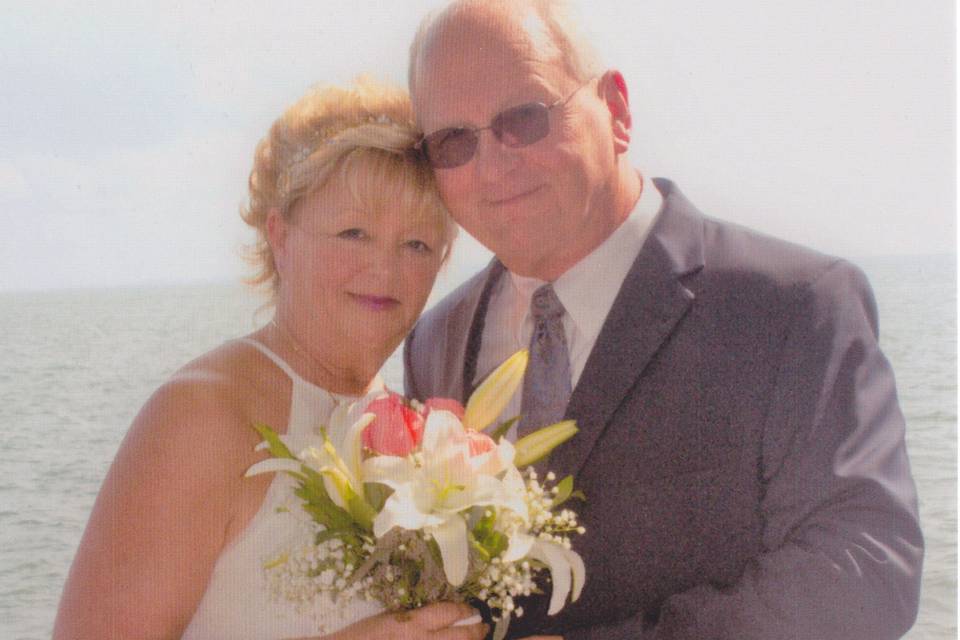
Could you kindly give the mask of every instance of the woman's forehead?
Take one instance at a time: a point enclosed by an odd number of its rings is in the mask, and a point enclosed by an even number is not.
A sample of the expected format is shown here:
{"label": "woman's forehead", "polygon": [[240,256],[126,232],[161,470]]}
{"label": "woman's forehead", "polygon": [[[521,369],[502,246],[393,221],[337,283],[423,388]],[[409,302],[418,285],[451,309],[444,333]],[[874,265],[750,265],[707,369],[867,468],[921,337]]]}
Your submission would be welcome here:
{"label": "woman's forehead", "polygon": [[433,186],[423,181],[422,177],[414,167],[396,164],[372,163],[341,167],[330,175],[323,185],[312,191],[301,203],[300,210],[302,214],[326,216],[329,220],[344,217],[364,217],[379,218],[390,213],[397,214],[414,225],[424,224],[442,227],[445,223],[445,215]]}

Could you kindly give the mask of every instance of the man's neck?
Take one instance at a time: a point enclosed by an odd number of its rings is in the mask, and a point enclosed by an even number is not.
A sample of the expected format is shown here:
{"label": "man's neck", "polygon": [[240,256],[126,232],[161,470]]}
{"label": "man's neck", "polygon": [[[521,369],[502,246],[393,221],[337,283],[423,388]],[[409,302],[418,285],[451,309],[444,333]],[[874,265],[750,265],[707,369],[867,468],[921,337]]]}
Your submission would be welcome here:
{"label": "man's neck", "polygon": [[611,190],[610,204],[603,208],[609,213],[594,216],[595,223],[592,229],[584,229],[583,242],[569,242],[570,252],[559,255],[552,255],[538,263],[523,262],[512,264],[505,260],[504,264],[510,272],[520,276],[538,279],[547,282],[554,281],[591,253],[612,235],[629,216],[645,189],[655,189],[654,185],[637,170],[626,165],[624,170],[619,172],[620,178]]}

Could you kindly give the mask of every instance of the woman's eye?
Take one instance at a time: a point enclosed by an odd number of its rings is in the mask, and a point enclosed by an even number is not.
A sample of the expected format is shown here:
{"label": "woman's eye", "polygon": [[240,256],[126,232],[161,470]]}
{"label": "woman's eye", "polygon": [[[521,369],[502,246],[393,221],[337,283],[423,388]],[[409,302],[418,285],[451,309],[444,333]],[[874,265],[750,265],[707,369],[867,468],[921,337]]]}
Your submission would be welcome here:
{"label": "woman's eye", "polygon": [[419,253],[428,253],[432,251],[431,247],[426,243],[420,240],[410,240],[405,243],[410,248]]}
{"label": "woman's eye", "polygon": [[362,229],[356,228],[350,228],[342,231],[337,234],[337,238],[348,239],[362,239],[366,237],[365,233]]}

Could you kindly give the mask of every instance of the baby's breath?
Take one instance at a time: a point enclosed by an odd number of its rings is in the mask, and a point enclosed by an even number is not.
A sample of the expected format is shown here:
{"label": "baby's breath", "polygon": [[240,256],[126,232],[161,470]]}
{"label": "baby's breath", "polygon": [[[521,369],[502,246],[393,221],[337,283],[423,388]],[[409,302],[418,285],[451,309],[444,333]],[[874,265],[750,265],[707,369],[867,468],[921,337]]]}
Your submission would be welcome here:
{"label": "baby's breath", "polygon": [[[317,537],[322,528],[316,525],[313,535],[301,544],[265,560],[264,567],[272,593],[276,597],[305,607],[316,598],[327,598],[334,602],[342,599],[363,598],[378,601],[388,609],[412,608],[440,599],[449,600],[480,599],[490,608],[494,620],[521,617],[524,613],[518,599],[541,592],[536,578],[547,570],[544,564],[528,558],[505,562],[505,548],[491,558],[471,551],[467,581],[457,590],[446,583],[429,538],[423,531],[392,531],[378,540],[364,539],[350,546],[340,539]],[[472,521],[482,518],[492,520],[494,530],[508,539],[523,534],[571,548],[571,536],[585,533],[574,511],[555,504],[559,492],[552,471],[541,479],[532,467],[524,475],[524,499],[528,512],[524,515],[505,508],[476,507]]]}

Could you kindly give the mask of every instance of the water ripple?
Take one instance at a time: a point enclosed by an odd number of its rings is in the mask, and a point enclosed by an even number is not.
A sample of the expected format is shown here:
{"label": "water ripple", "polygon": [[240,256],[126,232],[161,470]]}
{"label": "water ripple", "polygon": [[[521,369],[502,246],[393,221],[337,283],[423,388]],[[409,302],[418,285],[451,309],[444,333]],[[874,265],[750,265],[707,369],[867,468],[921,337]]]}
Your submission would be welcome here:
{"label": "water ripple", "polygon": [[[97,492],[122,437],[141,404],[165,377],[203,351],[252,329],[252,315],[260,301],[231,287],[183,287],[179,288],[4,296],[0,333],[8,338],[4,368],[0,375],[0,401],[7,423],[18,427],[0,431],[0,448],[5,454],[0,473],[0,613],[6,627],[2,637],[38,639],[49,636],[59,594]],[[881,320],[881,341],[897,375],[898,390],[907,423],[908,447],[919,491],[922,521],[928,543],[920,617],[908,640],[956,637],[956,440],[956,293],[950,270],[938,264],[907,268],[895,263],[864,266],[876,291]],[[395,355],[382,372],[394,389],[402,386],[402,364]]]}

